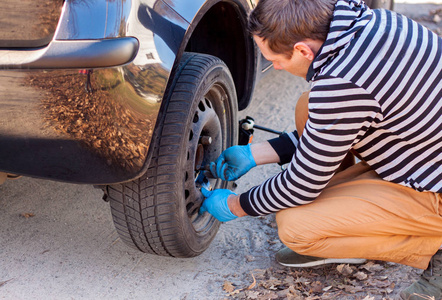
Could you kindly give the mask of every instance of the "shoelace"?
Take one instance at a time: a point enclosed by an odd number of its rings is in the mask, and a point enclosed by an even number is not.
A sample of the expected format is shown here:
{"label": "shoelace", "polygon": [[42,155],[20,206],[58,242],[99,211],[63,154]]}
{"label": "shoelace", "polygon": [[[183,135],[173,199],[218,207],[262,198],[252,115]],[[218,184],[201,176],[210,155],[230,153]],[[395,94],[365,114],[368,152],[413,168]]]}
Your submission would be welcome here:
{"label": "shoelace", "polygon": [[432,278],[433,274],[433,265],[434,255],[430,260],[429,267],[430,275]]}

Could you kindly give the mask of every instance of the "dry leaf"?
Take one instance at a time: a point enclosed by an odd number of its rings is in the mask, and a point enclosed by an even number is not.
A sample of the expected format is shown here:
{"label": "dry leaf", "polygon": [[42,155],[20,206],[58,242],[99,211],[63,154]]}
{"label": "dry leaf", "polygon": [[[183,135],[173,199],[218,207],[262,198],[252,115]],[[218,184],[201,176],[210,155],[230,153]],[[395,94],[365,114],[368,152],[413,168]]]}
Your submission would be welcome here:
{"label": "dry leaf", "polygon": [[254,273],[251,274],[253,279],[253,283],[250,285],[248,285],[250,286],[246,289],[249,290],[253,289],[256,285],[256,280],[253,274]]}
{"label": "dry leaf", "polygon": [[322,291],[326,292],[330,290],[333,286],[331,285],[329,286],[328,286],[324,288],[323,289]]}
{"label": "dry leaf", "polygon": [[358,272],[354,275],[356,279],[357,278],[359,280],[363,280],[367,279],[368,275],[363,272],[360,271]]}
{"label": "dry leaf", "polygon": [[319,293],[322,292],[323,288],[323,284],[319,281],[318,281],[311,283],[311,291],[315,293]]}
{"label": "dry leaf", "polygon": [[254,257],[250,255],[246,255],[245,257],[247,262],[251,262],[255,261],[255,257]]}
{"label": "dry leaf", "polygon": [[364,298],[362,299],[365,300],[375,300],[375,297],[372,297],[368,295]]}
{"label": "dry leaf", "polygon": [[297,283],[301,283],[302,285],[306,285],[310,284],[310,280],[308,278],[302,277],[298,277],[295,282]]}
{"label": "dry leaf", "polygon": [[338,272],[345,276],[351,275],[353,273],[353,269],[347,264],[341,264],[336,267],[336,268]]}
{"label": "dry leaf", "polygon": [[277,293],[273,292],[269,292],[259,296],[258,299],[261,300],[278,299],[278,297]]}
{"label": "dry leaf", "polygon": [[278,292],[277,293],[279,298],[286,298],[289,293],[290,295],[290,291],[288,287],[287,289],[282,290]]}
{"label": "dry leaf", "polygon": [[22,213],[21,216],[25,218],[28,218],[33,217],[36,215],[33,213]]}
{"label": "dry leaf", "polygon": [[231,293],[235,290],[235,288],[231,282],[227,281],[225,281],[223,285],[223,288],[226,292]]}
{"label": "dry leaf", "polygon": [[295,295],[299,295],[301,293],[294,287],[296,286],[289,286],[289,290],[291,294]]}
{"label": "dry leaf", "polygon": [[284,284],[286,284],[290,286],[293,285],[295,285],[295,281],[293,277],[292,276],[288,276],[284,278],[283,283]]}
{"label": "dry leaf", "polygon": [[388,281],[382,281],[369,278],[365,283],[366,285],[375,287],[379,289],[384,288],[390,287],[391,283]]}
{"label": "dry leaf", "polygon": [[269,278],[269,279],[262,282],[261,285],[267,289],[274,290],[278,289],[275,287],[281,285],[281,281],[273,276]]}
{"label": "dry leaf", "polygon": [[263,269],[254,269],[253,272],[254,273],[256,278],[259,279],[264,279],[266,274],[267,270]]}
{"label": "dry leaf", "polygon": [[369,262],[360,267],[361,268],[365,269],[370,272],[375,273],[373,272],[383,271],[384,269],[384,267],[371,261],[369,261]]}
{"label": "dry leaf", "polygon": [[247,299],[258,299],[259,293],[260,292],[254,291],[246,291],[246,295]]}

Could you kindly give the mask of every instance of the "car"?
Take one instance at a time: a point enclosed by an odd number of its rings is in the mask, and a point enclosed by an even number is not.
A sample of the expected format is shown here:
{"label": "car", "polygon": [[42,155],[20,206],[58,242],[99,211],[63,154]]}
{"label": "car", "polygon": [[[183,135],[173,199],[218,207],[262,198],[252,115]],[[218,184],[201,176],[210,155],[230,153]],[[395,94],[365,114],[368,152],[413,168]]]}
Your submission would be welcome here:
{"label": "car", "polygon": [[374,9],[380,9],[378,8],[392,10],[394,9],[394,0],[366,0],[365,3],[370,7]]}
{"label": "car", "polygon": [[0,182],[20,175],[72,183],[93,185],[103,190],[103,199],[109,202],[116,229],[121,239],[134,248],[147,253],[176,257],[192,257],[202,253],[214,238],[221,223],[208,213],[200,214],[199,209],[203,200],[200,188],[231,188],[233,184],[209,177],[205,171],[208,163],[216,159],[224,149],[238,143],[238,124],[237,113],[250,105],[255,85],[271,64],[263,58],[246,28],[247,16],[257,1],[249,0],[76,0],[24,1],[3,0],[0,4]]}

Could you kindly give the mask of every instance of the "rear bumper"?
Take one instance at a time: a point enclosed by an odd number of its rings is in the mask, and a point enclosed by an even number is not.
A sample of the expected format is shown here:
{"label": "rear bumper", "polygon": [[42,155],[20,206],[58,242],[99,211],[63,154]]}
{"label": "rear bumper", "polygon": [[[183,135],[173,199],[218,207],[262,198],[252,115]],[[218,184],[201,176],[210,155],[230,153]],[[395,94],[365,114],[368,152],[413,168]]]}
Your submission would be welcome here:
{"label": "rear bumper", "polygon": [[123,65],[133,60],[137,53],[139,45],[138,40],[132,37],[125,37],[121,38],[92,40],[69,40],[53,41],[46,47],[36,50],[4,50],[0,51],[0,69],[15,69],[19,68],[28,69],[44,69],[81,68],[96,68]]}
{"label": "rear bumper", "polygon": [[[126,181],[137,177],[143,172],[147,161],[147,154],[160,106],[160,101],[141,93],[136,81],[138,68],[131,64],[124,67],[103,69],[97,69],[93,71],[63,70],[16,70],[0,71],[0,171],[23,175],[77,183],[104,184]],[[158,67],[158,70],[146,70],[163,76],[163,81],[167,80],[167,72]]]}
{"label": "rear bumper", "polygon": [[149,148],[176,53],[167,47],[168,36],[159,34],[174,29],[175,44],[180,45],[187,26],[174,12],[158,4],[157,10],[166,16],[157,14],[162,26],[149,27],[147,12],[155,8],[142,5],[137,1],[65,1],[53,40],[42,48],[0,48],[0,172],[50,179],[60,181],[101,185],[129,181],[143,174],[149,162]]}

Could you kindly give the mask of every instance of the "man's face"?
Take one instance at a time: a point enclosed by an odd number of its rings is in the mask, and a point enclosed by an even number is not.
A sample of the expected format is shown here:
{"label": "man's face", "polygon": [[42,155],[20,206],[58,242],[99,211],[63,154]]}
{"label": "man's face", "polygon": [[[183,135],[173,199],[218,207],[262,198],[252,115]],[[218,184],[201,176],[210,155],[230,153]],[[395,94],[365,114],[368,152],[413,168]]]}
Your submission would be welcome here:
{"label": "man's face", "polygon": [[296,49],[296,44],[293,50],[293,56],[289,59],[285,54],[278,54],[272,51],[268,46],[267,41],[265,41],[260,37],[254,35],[253,37],[255,41],[260,49],[264,57],[268,60],[273,63],[274,68],[278,70],[284,70],[296,76],[306,78],[307,73],[312,60],[305,57],[300,51]]}

